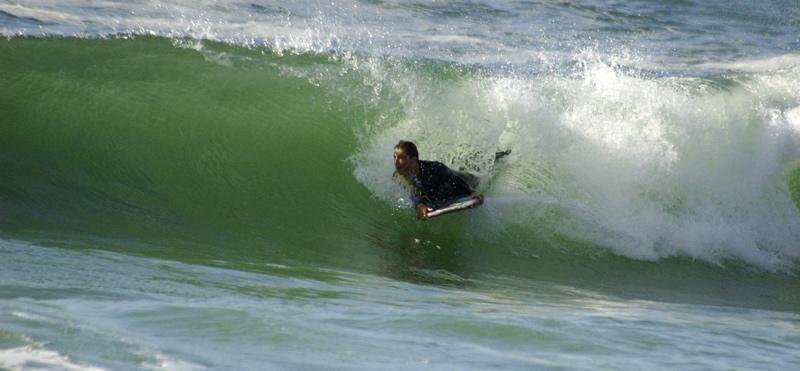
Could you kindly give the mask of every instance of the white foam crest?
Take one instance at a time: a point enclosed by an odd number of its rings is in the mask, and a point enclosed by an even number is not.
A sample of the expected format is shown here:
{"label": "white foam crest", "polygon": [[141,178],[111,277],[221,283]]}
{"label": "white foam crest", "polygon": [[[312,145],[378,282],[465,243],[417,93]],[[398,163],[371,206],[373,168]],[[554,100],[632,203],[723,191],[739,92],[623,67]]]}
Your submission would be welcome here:
{"label": "white foam crest", "polygon": [[[796,102],[800,95],[790,94],[779,85],[765,84],[754,89],[746,85],[729,91],[719,91],[706,95],[693,95],[669,85],[649,89],[622,76],[616,83],[625,90],[639,92],[641,98],[629,97],[634,106],[647,107],[657,100],[657,108],[637,118],[634,111],[626,110],[624,117],[631,117],[641,127],[648,127],[648,118],[659,121],[649,135],[636,138],[650,148],[651,157],[643,156],[642,148],[638,147],[608,164],[612,171],[607,181],[589,172],[576,171],[576,177],[593,179],[590,187],[601,192],[592,195],[592,219],[616,235],[615,246],[624,247],[626,255],[659,257],[680,254],[715,262],[733,258],[771,269],[788,268],[800,254],[795,243],[800,237],[800,220],[787,195],[782,169],[791,157],[798,155],[796,138],[792,138],[774,122],[784,116],[775,112],[778,108],[770,106],[768,90]],[[632,132],[626,121],[615,118],[612,131]],[[605,102],[592,100],[590,104],[608,106]],[[586,163],[597,162],[584,157]],[[598,152],[598,158],[609,158]],[[785,81],[791,81],[791,76],[784,76]],[[608,118],[600,112],[599,117]]]}
{"label": "white foam crest", "polygon": [[[100,3],[83,0],[68,0],[56,2],[44,0],[31,0],[21,4],[0,2],[0,10],[21,19],[0,25],[0,36],[49,36],[53,35],[88,38],[142,35],[210,40],[248,47],[266,47],[278,53],[356,53],[371,55],[433,58],[468,64],[515,64],[540,63],[543,53],[555,58],[565,57],[561,49],[546,51],[526,45],[517,45],[519,36],[499,41],[494,33],[466,19],[455,18],[439,19],[421,15],[411,7],[349,0],[325,1],[277,1],[266,4],[233,1],[197,0],[126,1],[108,0]],[[533,38],[540,43],[551,35],[543,30],[537,30],[536,37],[526,34],[523,39]],[[468,7],[468,4],[451,4],[456,7]]]}
{"label": "white foam crest", "polygon": [[699,68],[737,71],[755,73],[777,71],[791,69],[800,69],[800,54],[785,54],[782,55],[756,59],[746,59],[727,62],[709,62],[698,65]]}
{"label": "white foam crest", "polygon": [[[577,196],[584,206],[577,213],[602,228],[600,232],[614,249],[634,258],[656,258],[679,254],[716,262],[734,258],[771,269],[788,268],[800,254],[796,244],[800,234],[800,220],[788,197],[782,171],[789,158],[798,155],[797,140],[774,128],[787,126],[774,122],[781,117],[769,103],[770,95],[776,94],[796,102],[800,97],[781,86],[769,83],[700,95],[690,93],[676,85],[633,78],[601,66],[589,68],[560,124],[579,136],[568,155],[557,160],[581,186]],[[792,81],[791,76],[783,76],[784,81]]]}
{"label": "white foam crest", "polygon": [[[797,65],[800,57],[795,54],[752,60],[720,62],[714,60],[728,60],[734,55],[764,55],[785,53],[785,48],[751,45],[728,45],[733,49],[708,52],[703,38],[681,37],[697,34],[694,26],[688,28],[652,30],[643,35],[635,27],[623,33],[597,26],[592,16],[568,11],[559,7],[521,5],[514,2],[439,2],[420,4],[414,1],[368,2],[353,0],[329,0],[249,2],[233,0],[143,0],[132,1],[112,0],[99,1],[81,0],[28,0],[21,3],[8,0],[0,0],[0,11],[13,15],[0,24],[0,35],[103,37],[120,34],[153,35],[176,38],[187,37],[225,42],[243,46],[275,48],[278,52],[357,52],[362,54],[425,57],[467,64],[528,66],[543,63],[543,54],[549,54],[565,63],[571,63],[575,49],[600,44],[608,51],[624,45],[658,56],[635,67],[662,70],[729,69],[754,72]],[[739,36],[745,36],[751,28],[734,20],[733,28],[748,27]],[[780,26],[775,32],[792,34],[792,30]],[[787,36],[776,36],[778,40],[787,41]]]}
{"label": "white foam crest", "polygon": [[301,52],[325,52],[336,49],[343,41],[359,39],[364,28],[357,24],[344,24],[337,20],[347,11],[324,1],[306,5],[289,3],[275,5],[273,9],[255,4],[230,3],[207,0],[193,1],[147,1],[127,2],[109,1],[87,5],[85,1],[76,0],[57,2],[31,0],[24,5],[16,4],[0,4],[0,10],[18,17],[38,20],[38,27],[28,27],[0,29],[4,35],[56,35],[86,37],[102,37],[119,34],[151,35],[178,38],[186,37],[224,42],[245,46],[264,46],[273,48],[278,52],[292,51]]}
{"label": "white foam crest", "polygon": [[14,370],[37,369],[54,369],[84,371],[98,371],[105,369],[92,366],[77,364],[68,357],[57,352],[50,350],[44,349],[39,346],[26,345],[18,347],[6,349],[0,349],[0,366]]}

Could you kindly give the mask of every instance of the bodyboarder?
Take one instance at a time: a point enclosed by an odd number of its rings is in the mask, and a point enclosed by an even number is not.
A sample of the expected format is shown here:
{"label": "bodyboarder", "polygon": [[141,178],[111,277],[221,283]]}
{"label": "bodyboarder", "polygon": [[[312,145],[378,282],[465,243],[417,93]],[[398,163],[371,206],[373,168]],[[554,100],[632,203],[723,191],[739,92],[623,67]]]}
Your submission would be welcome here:
{"label": "bodyboarder", "polygon": [[461,176],[440,162],[419,160],[419,155],[415,144],[409,141],[400,140],[394,148],[393,154],[395,169],[394,175],[411,193],[416,209],[418,218],[425,220],[430,212],[454,199],[470,196],[477,198],[482,204],[484,199],[481,193],[474,191],[473,187]]}

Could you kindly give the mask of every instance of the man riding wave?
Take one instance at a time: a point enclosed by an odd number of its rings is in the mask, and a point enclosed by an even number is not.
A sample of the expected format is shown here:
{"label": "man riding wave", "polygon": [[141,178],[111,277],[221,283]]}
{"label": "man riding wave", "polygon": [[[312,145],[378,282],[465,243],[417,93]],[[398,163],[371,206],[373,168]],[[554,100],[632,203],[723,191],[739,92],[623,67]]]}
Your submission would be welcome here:
{"label": "man riding wave", "polygon": [[418,219],[428,219],[429,213],[455,199],[471,196],[477,198],[482,204],[484,199],[481,193],[474,191],[473,187],[461,176],[440,162],[419,160],[419,156],[415,143],[402,140],[394,148],[394,164],[396,169],[394,175],[411,193],[417,212]]}

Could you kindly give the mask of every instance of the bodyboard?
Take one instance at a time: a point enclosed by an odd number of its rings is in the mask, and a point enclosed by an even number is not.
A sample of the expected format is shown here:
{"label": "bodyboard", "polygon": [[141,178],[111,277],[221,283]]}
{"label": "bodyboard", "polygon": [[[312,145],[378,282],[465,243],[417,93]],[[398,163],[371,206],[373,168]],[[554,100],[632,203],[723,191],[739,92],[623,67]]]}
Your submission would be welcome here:
{"label": "bodyboard", "polygon": [[473,208],[481,204],[481,200],[477,197],[473,196],[469,196],[456,199],[442,207],[441,207],[429,212],[427,215],[429,219],[449,213],[471,208]]}

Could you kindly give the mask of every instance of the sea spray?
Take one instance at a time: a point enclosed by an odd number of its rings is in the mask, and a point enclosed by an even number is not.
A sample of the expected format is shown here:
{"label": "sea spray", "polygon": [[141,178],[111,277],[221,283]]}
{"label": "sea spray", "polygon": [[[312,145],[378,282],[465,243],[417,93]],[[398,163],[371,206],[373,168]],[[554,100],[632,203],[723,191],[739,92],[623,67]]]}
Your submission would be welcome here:
{"label": "sea spray", "polygon": [[[770,75],[769,79],[785,82],[764,84],[761,77],[668,78],[656,79],[628,72],[590,57],[578,73],[524,76],[466,74],[455,80],[438,80],[435,85],[420,85],[412,70],[399,79],[418,82],[405,98],[404,117],[371,139],[356,161],[356,177],[384,199],[399,197],[388,176],[392,167],[382,154],[399,138],[415,140],[421,149],[421,158],[442,160],[457,168],[465,166],[470,148],[485,158],[476,169],[492,186],[486,190],[489,199],[514,197],[520,201],[501,209],[487,207],[487,211],[507,225],[521,225],[540,232],[542,225],[578,240],[592,240],[628,257],[652,260],[681,254],[715,263],[737,258],[767,269],[788,269],[799,255],[795,243],[800,237],[799,214],[780,205],[790,202],[780,183],[786,160],[797,155],[798,141],[796,133],[772,119],[772,111],[782,112],[783,103],[774,109],[771,101],[796,102],[800,99],[791,82],[796,70]],[[511,148],[514,155],[504,160],[496,174],[488,157],[494,150]],[[553,220],[541,220],[542,209],[554,209],[544,215],[563,215]]]}

